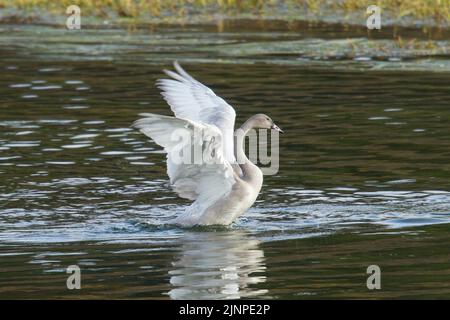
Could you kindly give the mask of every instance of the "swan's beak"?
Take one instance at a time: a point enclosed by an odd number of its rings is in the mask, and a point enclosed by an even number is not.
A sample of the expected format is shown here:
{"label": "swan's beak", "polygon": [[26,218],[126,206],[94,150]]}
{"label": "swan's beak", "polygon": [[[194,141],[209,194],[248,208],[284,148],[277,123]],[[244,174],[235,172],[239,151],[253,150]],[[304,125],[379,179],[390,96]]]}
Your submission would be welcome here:
{"label": "swan's beak", "polygon": [[277,131],[281,133],[283,133],[283,130],[279,128],[276,124],[273,124],[271,128],[273,130]]}

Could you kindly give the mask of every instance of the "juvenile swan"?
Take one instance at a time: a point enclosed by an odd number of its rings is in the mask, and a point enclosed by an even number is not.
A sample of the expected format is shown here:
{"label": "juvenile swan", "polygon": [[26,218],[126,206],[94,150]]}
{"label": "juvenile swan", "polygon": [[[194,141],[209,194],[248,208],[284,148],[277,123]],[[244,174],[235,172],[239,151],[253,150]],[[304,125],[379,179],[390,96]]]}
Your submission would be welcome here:
{"label": "juvenile swan", "polygon": [[[172,188],[181,197],[195,201],[179,216],[173,220],[174,223],[185,226],[204,225],[228,225],[253,205],[260,191],[263,180],[262,171],[247,158],[243,149],[244,139],[249,130],[259,128],[283,132],[269,117],[263,114],[257,114],[251,117],[234,134],[235,110],[221,98],[215,95],[213,91],[193,78],[175,61],[174,66],[177,72],[163,70],[171,79],[159,79],[156,84],[162,91],[162,95],[174,112],[175,117],[147,113],[141,114],[144,118],[137,120],[133,126],[162,146],[167,154],[167,171]],[[234,138],[235,134],[237,145],[234,149]]]}

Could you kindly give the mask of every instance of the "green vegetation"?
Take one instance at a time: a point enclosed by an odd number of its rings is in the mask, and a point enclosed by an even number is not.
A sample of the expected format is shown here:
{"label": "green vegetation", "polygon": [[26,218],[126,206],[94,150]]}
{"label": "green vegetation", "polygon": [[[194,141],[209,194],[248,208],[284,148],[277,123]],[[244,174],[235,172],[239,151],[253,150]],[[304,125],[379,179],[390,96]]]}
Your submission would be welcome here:
{"label": "green vegetation", "polygon": [[231,17],[245,14],[254,16],[267,17],[277,13],[282,14],[289,20],[289,12],[299,12],[305,14],[320,14],[324,12],[339,14],[350,15],[357,13],[359,18],[369,4],[377,4],[388,14],[391,19],[402,19],[406,17],[411,19],[432,21],[439,25],[450,22],[450,0],[376,0],[372,1],[362,0],[343,0],[339,1],[321,0],[63,0],[59,1],[49,0],[0,0],[0,8],[13,8],[24,10],[44,9],[50,12],[60,12],[62,7],[66,7],[72,4],[77,4],[82,8],[83,14],[99,17],[107,17],[113,14],[117,16],[131,18],[175,16],[181,17],[193,14],[206,14],[221,13]]}

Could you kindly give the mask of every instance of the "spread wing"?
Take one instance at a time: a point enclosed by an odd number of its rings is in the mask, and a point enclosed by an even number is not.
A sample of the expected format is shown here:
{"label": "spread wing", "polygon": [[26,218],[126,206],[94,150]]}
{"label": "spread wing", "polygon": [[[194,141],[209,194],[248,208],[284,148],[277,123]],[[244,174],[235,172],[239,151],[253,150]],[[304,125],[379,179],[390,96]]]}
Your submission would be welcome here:
{"label": "spread wing", "polygon": [[191,76],[175,61],[174,66],[177,72],[165,70],[165,73],[173,79],[161,79],[157,81],[157,85],[162,91],[162,95],[169,105],[177,118],[182,118],[207,124],[215,125],[222,133],[222,141],[225,158],[231,163],[235,163],[234,148],[234,136],[235,110],[221,98],[215,94],[212,90],[195,79]]}
{"label": "spread wing", "polygon": [[213,201],[230,192],[235,180],[231,165],[223,156],[222,133],[215,126],[186,119],[146,113],[143,118],[134,122],[133,126],[162,146],[167,153],[167,171],[172,187],[181,197],[193,200],[200,198],[206,202]]}

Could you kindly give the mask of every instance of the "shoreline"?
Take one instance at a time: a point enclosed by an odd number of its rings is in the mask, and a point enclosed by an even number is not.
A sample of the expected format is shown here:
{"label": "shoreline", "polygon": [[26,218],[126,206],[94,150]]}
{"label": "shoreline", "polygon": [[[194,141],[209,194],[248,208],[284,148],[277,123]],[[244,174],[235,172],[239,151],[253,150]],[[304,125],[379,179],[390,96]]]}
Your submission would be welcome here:
{"label": "shoreline", "polygon": [[[125,28],[130,26],[149,25],[204,25],[217,26],[220,32],[221,25],[225,24],[230,21],[251,21],[264,30],[264,25],[277,24],[277,28],[289,30],[297,24],[310,25],[323,24],[357,28],[366,27],[367,14],[361,10],[347,12],[343,10],[332,10],[328,8],[321,8],[320,11],[314,12],[307,9],[303,10],[281,7],[277,7],[277,9],[268,13],[264,11],[256,13],[252,12],[243,12],[239,13],[220,9],[214,10],[210,8],[202,10],[196,8],[182,12],[165,11],[157,15],[144,13],[134,16],[125,16],[111,10],[106,11],[100,16],[88,11],[85,15],[82,8],[81,17],[82,25],[87,28]],[[0,7],[0,24],[6,24],[47,25],[51,26],[64,25],[68,16],[63,8],[59,14],[58,10],[49,9],[39,6],[31,9],[19,9],[12,7]],[[414,18],[410,16],[395,17],[393,13],[387,11],[382,13],[381,28],[402,28],[417,29],[424,33],[428,32],[430,29],[450,31],[450,20],[437,21],[432,18]]]}

